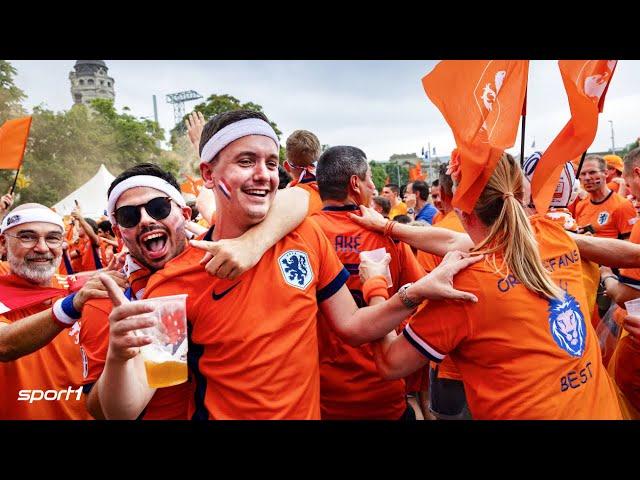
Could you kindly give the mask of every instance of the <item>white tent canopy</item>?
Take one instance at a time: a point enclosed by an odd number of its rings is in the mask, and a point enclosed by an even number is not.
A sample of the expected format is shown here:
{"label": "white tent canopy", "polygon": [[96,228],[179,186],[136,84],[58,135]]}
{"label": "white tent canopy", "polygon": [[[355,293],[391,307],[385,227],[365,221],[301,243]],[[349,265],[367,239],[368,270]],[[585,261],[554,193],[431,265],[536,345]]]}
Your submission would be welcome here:
{"label": "white tent canopy", "polygon": [[58,214],[63,216],[70,214],[75,207],[75,200],[77,200],[82,210],[83,215],[90,218],[97,219],[101,217],[107,207],[107,192],[110,185],[115,178],[102,163],[96,174],[83,185],[53,206]]}

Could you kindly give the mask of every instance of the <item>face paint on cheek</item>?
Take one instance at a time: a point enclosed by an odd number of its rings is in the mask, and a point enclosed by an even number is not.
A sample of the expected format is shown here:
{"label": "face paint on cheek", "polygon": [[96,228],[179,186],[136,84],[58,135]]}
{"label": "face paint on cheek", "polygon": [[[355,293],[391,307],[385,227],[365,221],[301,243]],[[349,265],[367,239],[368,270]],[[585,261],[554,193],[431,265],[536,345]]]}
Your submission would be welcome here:
{"label": "face paint on cheek", "polygon": [[228,200],[231,200],[230,188],[224,179],[220,178],[217,183],[218,188]]}

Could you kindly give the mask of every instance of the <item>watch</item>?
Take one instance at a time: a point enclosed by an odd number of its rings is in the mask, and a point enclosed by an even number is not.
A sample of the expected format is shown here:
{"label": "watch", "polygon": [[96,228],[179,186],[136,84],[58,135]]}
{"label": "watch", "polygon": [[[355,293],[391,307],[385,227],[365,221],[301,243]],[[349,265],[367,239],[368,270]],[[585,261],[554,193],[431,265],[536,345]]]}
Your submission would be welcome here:
{"label": "watch", "polygon": [[407,212],[409,215],[413,215],[415,212],[416,211],[412,208],[408,208]]}
{"label": "watch", "polygon": [[402,302],[407,308],[412,310],[418,307],[421,302],[415,302],[408,298],[406,291],[413,283],[408,283],[399,288],[398,293],[400,298]]}

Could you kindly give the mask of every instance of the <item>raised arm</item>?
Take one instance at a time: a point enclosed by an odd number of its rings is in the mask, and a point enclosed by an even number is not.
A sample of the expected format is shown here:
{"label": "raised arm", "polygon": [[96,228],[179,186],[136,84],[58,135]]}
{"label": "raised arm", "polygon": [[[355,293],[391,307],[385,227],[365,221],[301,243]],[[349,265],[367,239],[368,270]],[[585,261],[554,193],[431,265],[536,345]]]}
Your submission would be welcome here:
{"label": "raised arm", "polygon": [[442,256],[451,251],[469,251],[474,245],[469,235],[442,228],[429,226],[413,226],[389,221],[373,209],[360,205],[362,216],[349,214],[352,220],[367,229],[388,235],[394,239],[402,241],[417,249],[440,256]]}
{"label": "raised arm", "polygon": [[263,221],[251,228],[240,237],[233,239],[226,239],[213,242],[191,240],[191,245],[201,249],[206,252],[201,262],[210,274],[222,278],[234,279],[257,264],[260,259],[265,252],[302,223],[307,214],[309,199],[309,193],[302,188],[294,187],[278,191],[272,207]]}
{"label": "raised arm", "polygon": [[627,241],[608,238],[601,238],[588,235],[575,234],[568,232],[575,241],[579,248],[581,255],[585,258],[601,265],[606,265],[612,267],[616,267],[635,268],[640,267],[640,245]]}
{"label": "raised arm", "polygon": [[71,213],[72,216],[79,221],[81,227],[85,232],[94,246],[99,246],[100,242],[100,239],[93,229],[86,221],[83,216],[79,206],[77,206]]}
{"label": "raised arm", "polygon": [[96,394],[99,402],[100,413],[107,419],[136,419],[148,404],[155,391],[146,384],[143,359],[138,355],[140,347],[151,343],[151,339],[146,336],[135,336],[132,331],[152,326],[154,319],[142,315],[153,310],[150,306],[136,302],[130,302],[118,288],[116,284],[107,276],[100,274],[100,278],[107,289],[114,306],[109,318],[110,325],[109,332],[109,346],[106,361],[102,374],[93,387],[96,391],[88,401],[95,411]]}
{"label": "raised arm", "polygon": [[[345,285],[332,296],[319,304],[324,317],[330,321],[336,333],[351,346],[356,346],[382,338],[399,324],[424,300],[454,299],[468,301],[477,301],[476,297],[472,294],[453,289],[453,278],[459,271],[480,260],[482,256],[471,257],[467,254],[459,252],[451,252],[445,256],[441,264],[427,275],[404,290],[402,289],[385,302],[358,309],[349,291]],[[401,297],[406,297],[404,302]]]}

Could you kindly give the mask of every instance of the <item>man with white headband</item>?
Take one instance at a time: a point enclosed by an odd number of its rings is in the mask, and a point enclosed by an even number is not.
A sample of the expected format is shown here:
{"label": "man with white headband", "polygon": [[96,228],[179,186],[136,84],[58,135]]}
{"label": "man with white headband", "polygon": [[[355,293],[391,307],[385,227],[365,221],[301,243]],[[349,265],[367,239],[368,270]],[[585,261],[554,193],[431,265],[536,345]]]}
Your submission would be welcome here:
{"label": "man with white headband", "polygon": [[[86,367],[86,359],[78,343],[79,317],[88,298],[107,296],[103,286],[98,278],[91,279],[78,292],[71,294],[58,284],[54,275],[61,261],[63,236],[63,223],[61,217],[41,204],[26,204],[13,209],[4,219],[0,228],[0,241],[7,249],[10,274],[0,277],[0,362],[0,389],[2,396],[0,403],[0,419],[88,419],[81,393],[82,369]],[[124,285],[124,276],[110,272],[117,285]]]}
{"label": "man with white headband", "polygon": [[[190,218],[191,212],[178,189],[178,184],[173,175],[152,164],[139,164],[125,171],[116,178],[109,189],[107,210],[115,232],[130,252],[124,268],[131,286],[126,293],[127,298],[138,299],[142,297],[149,278],[166,267],[188,247],[185,226]],[[299,189],[292,189],[280,196],[266,220],[248,231],[240,238],[228,241],[199,243],[206,253],[200,249],[195,266],[202,268],[197,263],[207,264],[207,270],[219,277],[233,278],[255,265],[266,250],[300,223],[307,212],[308,194]],[[84,326],[80,339],[89,359],[88,374],[85,380],[85,392],[89,392],[87,407],[94,417],[103,418],[100,403],[100,383],[96,383],[102,373],[109,348],[109,314],[113,306],[109,300],[97,300],[88,303],[83,316]],[[186,408],[191,385],[186,383],[158,390],[150,400],[143,413],[133,418],[148,419],[187,419]],[[124,332],[120,340],[131,338],[131,332]],[[212,280],[205,273],[204,285]]]}
{"label": "man with white headband", "polygon": [[[385,303],[359,310],[345,284],[349,274],[338,258],[332,245],[313,220],[305,219],[297,228],[266,251],[256,266],[233,280],[213,278],[197,266],[202,254],[197,248],[188,249],[152,276],[145,288],[145,298],[188,292],[187,317],[190,325],[189,364],[194,382],[194,394],[189,396],[189,419],[316,419],[320,418],[319,391],[319,365],[316,319],[319,308],[338,333],[354,345],[378,339],[398,325],[430,289],[436,297],[469,298],[444,281],[470,260],[456,260],[432,277],[426,277]],[[205,236],[206,241],[232,241],[262,223],[273,209],[278,185],[278,139],[263,113],[241,110],[219,114],[206,124],[201,137],[201,172],[206,187],[214,190],[217,204],[216,223]],[[150,339],[143,337],[128,338],[116,335],[116,331],[141,328],[131,316],[141,312],[134,302],[129,303],[108,278],[103,278],[116,306],[110,315],[111,329],[109,356],[99,383],[100,403],[106,418],[137,418],[155,392],[137,380],[144,371],[144,365],[134,348],[150,343]],[[201,246],[203,242],[191,241],[192,246]]]}

